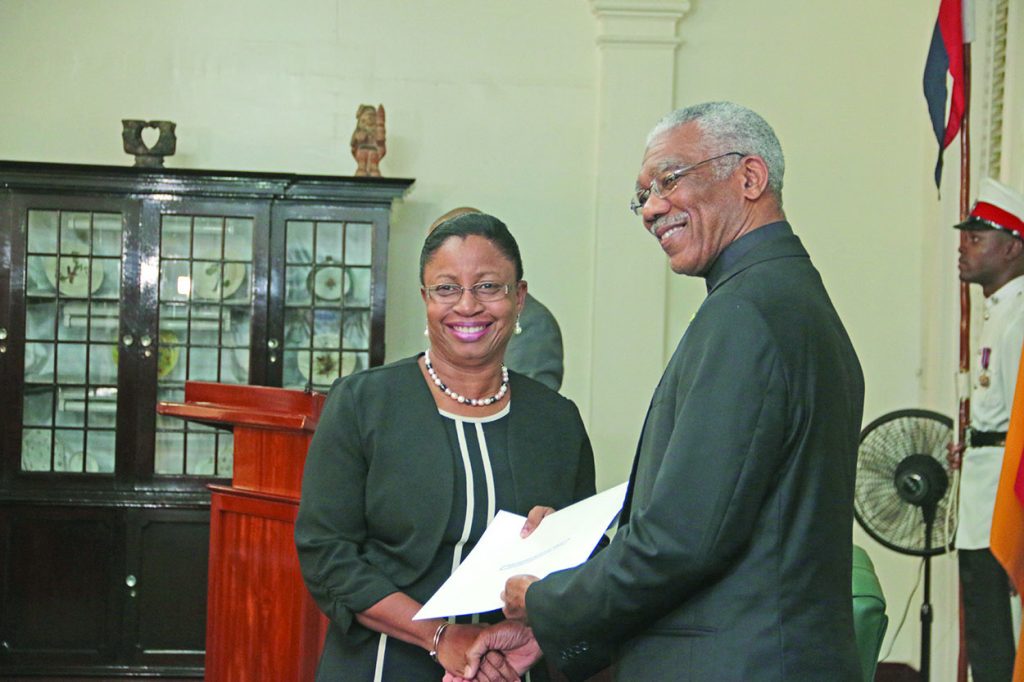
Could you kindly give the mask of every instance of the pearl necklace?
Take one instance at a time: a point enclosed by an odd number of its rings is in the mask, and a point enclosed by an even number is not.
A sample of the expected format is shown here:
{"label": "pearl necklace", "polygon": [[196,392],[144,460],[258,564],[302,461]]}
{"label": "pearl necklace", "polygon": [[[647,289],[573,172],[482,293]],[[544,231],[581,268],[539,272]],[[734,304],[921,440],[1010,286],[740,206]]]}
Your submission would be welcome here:
{"label": "pearl necklace", "polygon": [[501,368],[502,378],[502,383],[497,393],[489,397],[476,399],[467,397],[459,394],[453,391],[441,381],[434,369],[429,356],[429,349],[424,354],[425,364],[428,374],[434,383],[443,393],[459,403],[468,405],[481,407],[488,406],[502,399],[507,392],[509,379],[507,367],[503,364]]}

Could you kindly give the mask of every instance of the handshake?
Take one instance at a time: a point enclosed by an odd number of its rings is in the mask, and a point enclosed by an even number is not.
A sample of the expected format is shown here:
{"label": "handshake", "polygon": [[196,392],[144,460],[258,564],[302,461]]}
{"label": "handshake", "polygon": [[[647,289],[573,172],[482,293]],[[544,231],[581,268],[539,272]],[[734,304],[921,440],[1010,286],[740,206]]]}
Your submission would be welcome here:
{"label": "handshake", "polygon": [[533,666],[539,659],[542,653],[530,627],[526,626],[525,593],[530,584],[538,579],[534,576],[519,575],[509,579],[501,596],[505,604],[503,612],[508,619],[492,626],[480,625],[457,625],[450,638],[446,636],[450,627],[439,631],[442,635],[436,645],[437,659],[445,668],[444,682],[509,682],[518,681],[523,673]]}
{"label": "handshake", "polygon": [[438,648],[438,660],[445,668],[444,682],[518,682],[522,674],[534,665],[541,656],[541,650],[530,628],[520,621],[506,620],[492,626],[476,625],[459,625],[446,646],[448,628]]}
{"label": "handshake", "polygon": [[[445,668],[444,682],[515,682],[540,659],[542,653],[530,627],[526,625],[525,595],[530,584],[538,580],[536,576],[520,575],[508,579],[501,597],[504,603],[503,612],[507,619],[494,625],[457,625],[449,641],[450,647],[445,645],[446,634],[451,628],[446,628],[436,645],[437,659]],[[555,511],[549,507],[535,507],[530,512],[521,533],[523,538],[532,533],[545,517]]]}

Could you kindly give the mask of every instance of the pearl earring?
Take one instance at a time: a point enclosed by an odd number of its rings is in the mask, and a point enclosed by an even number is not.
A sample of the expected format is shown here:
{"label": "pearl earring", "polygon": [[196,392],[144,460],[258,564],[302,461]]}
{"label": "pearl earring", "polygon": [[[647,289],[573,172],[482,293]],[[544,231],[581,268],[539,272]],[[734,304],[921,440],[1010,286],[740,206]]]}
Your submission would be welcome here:
{"label": "pearl earring", "polygon": [[423,335],[429,337],[429,329],[430,328],[426,327],[424,329]]}
{"label": "pearl earring", "polygon": [[520,335],[523,331],[523,329],[520,323],[519,316],[518,314],[517,316],[516,323],[514,329],[514,334],[516,335]]}

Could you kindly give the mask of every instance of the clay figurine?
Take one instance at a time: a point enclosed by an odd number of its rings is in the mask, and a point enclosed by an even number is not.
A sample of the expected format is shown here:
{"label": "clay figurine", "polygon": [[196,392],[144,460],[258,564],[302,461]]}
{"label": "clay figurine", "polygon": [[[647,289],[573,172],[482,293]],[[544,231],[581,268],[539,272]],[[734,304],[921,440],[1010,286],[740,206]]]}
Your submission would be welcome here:
{"label": "clay figurine", "polygon": [[375,108],[371,105],[359,105],[356,116],[357,126],[351,138],[351,152],[357,163],[356,176],[380,177],[379,163],[386,153],[385,112],[382,104]]}

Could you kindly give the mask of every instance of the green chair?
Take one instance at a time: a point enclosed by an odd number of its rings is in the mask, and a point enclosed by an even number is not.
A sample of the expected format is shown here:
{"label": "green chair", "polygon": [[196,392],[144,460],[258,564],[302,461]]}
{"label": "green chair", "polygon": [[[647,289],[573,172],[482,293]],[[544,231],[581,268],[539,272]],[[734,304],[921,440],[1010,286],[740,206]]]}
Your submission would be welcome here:
{"label": "green chair", "polygon": [[863,548],[853,545],[852,591],[853,595],[853,611],[857,645],[860,658],[864,682],[873,682],[881,646],[888,624],[885,599],[871,560]]}

